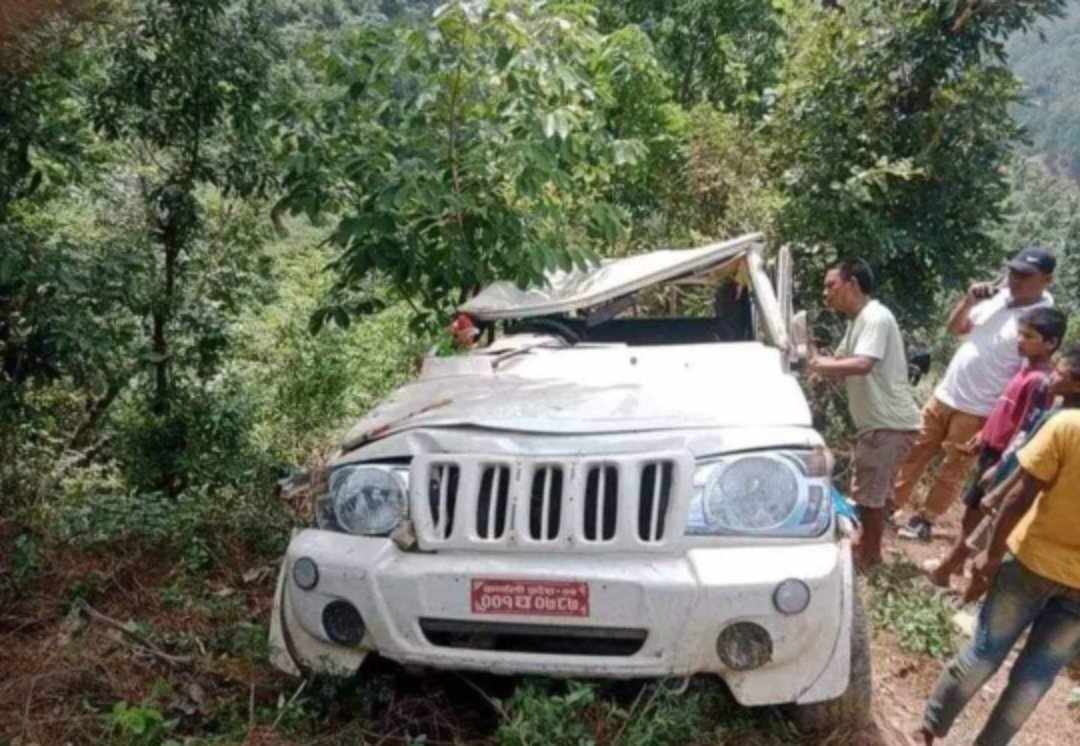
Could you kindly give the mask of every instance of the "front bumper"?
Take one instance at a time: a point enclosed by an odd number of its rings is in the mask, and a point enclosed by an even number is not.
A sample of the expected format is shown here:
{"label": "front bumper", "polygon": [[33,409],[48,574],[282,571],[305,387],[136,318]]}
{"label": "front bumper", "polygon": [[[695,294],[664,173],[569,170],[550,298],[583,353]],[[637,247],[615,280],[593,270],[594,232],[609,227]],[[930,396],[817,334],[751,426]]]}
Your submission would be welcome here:
{"label": "front bumper", "polygon": [[[403,664],[449,669],[591,678],[679,677],[706,672],[721,676],[742,704],[806,703],[836,698],[846,690],[849,678],[853,583],[848,541],[786,545],[692,548],[679,555],[598,555],[446,552],[435,554],[402,551],[390,541],[311,529],[299,532],[292,538],[279,578],[271,629],[272,657],[277,667],[294,674],[310,671],[352,674],[370,651]],[[427,635],[420,621],[433,619],[446,623],[542,625],[548,632],[583,632],[582,628],[643,629],[645,641],[633,654],[578,654],[448,647]],[[470,581],[477,577],[522,580],[588,582],[590,616],[582,618],[473,614],[470,601]],[[767,631],[773,645],[769,661],[751,671],[736,671],[726,666],[717,653],[717,639],[722,630],[736,622],[753,622]],[[322,610],[334,600],[347,600],[361,613],[366,631],[359,646],[334,645],[322,625]],[[812,591],[806,610],[790,616],[777,611],[772,598],[778,584],[792,577],[803,581]],[[292,566],[301,557],[311,558],[319,568],[318,585],[303,591],[293,579]]]}

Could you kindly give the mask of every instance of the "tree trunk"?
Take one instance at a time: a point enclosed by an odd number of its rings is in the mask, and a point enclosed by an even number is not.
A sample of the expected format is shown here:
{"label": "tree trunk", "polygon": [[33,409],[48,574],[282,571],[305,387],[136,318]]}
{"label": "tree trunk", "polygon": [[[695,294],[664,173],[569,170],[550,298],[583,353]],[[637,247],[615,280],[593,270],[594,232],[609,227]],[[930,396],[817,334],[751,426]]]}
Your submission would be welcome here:
{"label": "tree trunk", "polygon": [[90,397],[87,403],[87,417],[76,429],[68,442],[67,450],[78,450],[85,447],[92,434],[101,418],[126,386],[129,377],[125,376],[122,380],[111,382],[107,388],[106,392],[99,398]]}
{"label": "tree trunk", "polygon": [[[161,419],[159,426],[171,429],[172,400],[171,379],[171,357],[168,336],[168,327],[175,304],[177,264],[181,248],[180,228],[176,223],[179,217],[170,208],[159,221],[160,237],[163,261],[163,278],[162,295],[155,304],[152,316],[152,346],[155,384],[152,411]],[[160,488],[172,498],[181,492],[183,480],[175,465],[179,447],[175,448],[170,444],[168,454],[163,454]]]}
{"label": "tree trunk", "polygon": [[169,232],[167,227],[163,239],[164,280],[163,295],[155,305],[152,315],[152,347],[155,375],[154,413],[165,417],[169,412],[169,349],[166,331],[174,299],[177,251],[170,243],[168,236]]}

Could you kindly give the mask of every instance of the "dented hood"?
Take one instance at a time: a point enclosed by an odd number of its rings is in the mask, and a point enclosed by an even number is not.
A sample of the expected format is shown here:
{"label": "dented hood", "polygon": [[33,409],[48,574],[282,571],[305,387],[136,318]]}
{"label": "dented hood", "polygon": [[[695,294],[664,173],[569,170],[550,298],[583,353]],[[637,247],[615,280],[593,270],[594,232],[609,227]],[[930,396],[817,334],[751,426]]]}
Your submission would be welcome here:
{"label": "dented hood", "polygon": [[558,434],[594,434],[693,428],[810,426],[810,412],[796,379],[784,372],[778,350],[752,342],[656,347],[595,346],[557,349],[530,347],[510,356],[475,353],[455,358],[429,359],[420,378],[401,388],[357,424],[344,439],[343,448],[348,450],[397,432],[417,428],[465,426],[500,431]]}

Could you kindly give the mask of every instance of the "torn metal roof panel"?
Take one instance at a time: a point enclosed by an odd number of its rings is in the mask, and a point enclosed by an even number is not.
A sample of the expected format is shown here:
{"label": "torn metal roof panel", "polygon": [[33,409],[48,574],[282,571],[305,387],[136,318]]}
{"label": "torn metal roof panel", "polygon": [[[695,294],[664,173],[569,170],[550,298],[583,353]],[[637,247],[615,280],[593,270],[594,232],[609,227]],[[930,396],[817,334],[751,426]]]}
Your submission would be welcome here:
{"label": "torn metal roof panel", "polygon": [[557,270],[548,274],[544,287],[520,288],[510,282],[495,282],[458,309],[481,321],[528,318],[570,312],[599,305],[650,286],[685,276],[709,272],[723,264],[737,259],[755,248],[760,251],[763,235],[756,233],[694,249],[662,250],[605,261],[593,268],[568,272]]}

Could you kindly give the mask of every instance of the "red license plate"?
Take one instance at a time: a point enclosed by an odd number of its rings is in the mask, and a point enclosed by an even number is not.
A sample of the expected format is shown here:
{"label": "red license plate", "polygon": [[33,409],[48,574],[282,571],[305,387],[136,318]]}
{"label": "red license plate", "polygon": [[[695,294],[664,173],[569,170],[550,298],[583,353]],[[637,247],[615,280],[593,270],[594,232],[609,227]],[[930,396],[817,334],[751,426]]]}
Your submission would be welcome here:
{"label": "red license plate", "polygon": [[589,617],[589,588],[586,582],[564,581],[512,580],[488,578],[474,578],[471,582],[471,611],[476,614],[505,614],[573,617]]}

